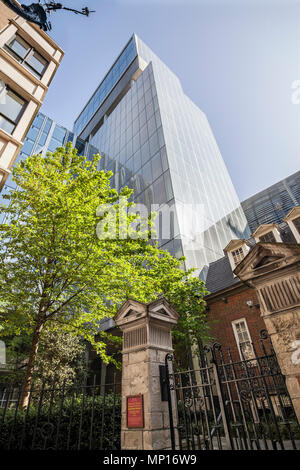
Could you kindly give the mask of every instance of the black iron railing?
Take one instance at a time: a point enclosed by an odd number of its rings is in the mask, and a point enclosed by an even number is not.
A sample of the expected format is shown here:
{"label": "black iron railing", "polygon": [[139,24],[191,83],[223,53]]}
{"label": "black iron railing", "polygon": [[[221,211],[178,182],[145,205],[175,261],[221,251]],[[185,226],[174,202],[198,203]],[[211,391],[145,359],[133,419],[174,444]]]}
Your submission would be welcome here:
{"label": "black iron railing", "polygon": [[166,372],[168,376],[170,420],[170,434],[173,449],[212,449],[254,450],[265,449],[300,449],[300,429],[287,388],[271,343],[264,330],[261,336],[261,352],[259,356],[253,345],[253,354],[251,358],[242,357],[240,361],[235,361],[229,349],[224,353],[220,344],[216,343],[205,347],[201,354],[194,354],[193,362],[194,366],[187,370],[177,370],[173,356],[169,354],[166,357]]}
{"label": "black iron railing", "polygon": [[20,384],[10,384],[6,386],[0,386],[0,450],[18,449],[35,450],[93,450],[111,450],[120,448],[121,406],[121,384],[116,382],[116,375],[112,384],[97,384],[95,376],[90,383],[76,384],[68,386],[57,387],[54,380],[51,384],[44,382],[33,383],[30,392],[27,407],[21,406],[22,388]]}

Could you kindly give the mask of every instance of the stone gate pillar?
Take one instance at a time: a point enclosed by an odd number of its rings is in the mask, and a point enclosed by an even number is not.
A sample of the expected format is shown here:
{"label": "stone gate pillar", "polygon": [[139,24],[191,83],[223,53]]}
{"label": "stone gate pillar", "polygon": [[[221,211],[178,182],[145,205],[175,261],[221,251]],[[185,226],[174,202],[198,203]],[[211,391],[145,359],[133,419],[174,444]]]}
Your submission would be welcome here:
{"label": "stone gate pillar", "polygon": [[233,272],[243,281],[255,288],[259,299],[261,313],[272,342],[282,372],[286,377],[286,384],[292,400],[299,421],[300,423],[300,244],[274,243],[263,243],[259,242],[239,264]]}
{"label": "stone gate pillar", "polygon": [[122,411],[121,444],[122,449],[146,450],[171,448],[168,402],[161,399],[160,376],[159,365],[164,365],[166,353],[173,353],[171,334],[171,328],[177,323],[178,314],[165,299],[159,299],[149,304],[129,300],[121,307],[115,317],[115,322],[123,332],[122,389]]}

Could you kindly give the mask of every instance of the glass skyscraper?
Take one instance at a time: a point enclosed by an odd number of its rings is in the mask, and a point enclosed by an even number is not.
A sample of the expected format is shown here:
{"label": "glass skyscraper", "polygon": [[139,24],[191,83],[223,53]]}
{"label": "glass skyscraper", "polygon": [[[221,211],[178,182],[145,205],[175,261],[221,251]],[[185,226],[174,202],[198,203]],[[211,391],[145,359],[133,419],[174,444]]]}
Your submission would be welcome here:
{"label": "glass skyscraper", "polygon": [[[86,143],[81,139],[73,136],[74,134],[48,117],[41,113],[38,113],[31,126],[28,132],[21,150],[16,160],[15,164],[29,156],[40,153],[44,156],[47,151],[54,152],[57,147],[64,146],[69,141],[73,142],[73,145],[77,148],[80,153],[84,154]],[[17,187],[10,174],[7,180],[0,195],[0,203],[7,204],[7,200],[2,197],[10,191],[13,190]],[[3,223],[4,215],[0,213],[0,223]]]}
{"label": "glass skyscraper", "polygon": [[[91,144],[90,155],[96,147],[102,156],[100,168],[114,171],[113,184],[117,189],[126,186],[134,188],[134,201],[149,208],[154,204],[160,204],[157,221],[159,245],[176,256],[185,255],[187,268],[196,267],[204,279],[206,266],[211,262],[223,256],[223,249],[232,238],[249,237],[249,228],[238,198],[206,117],[204,113],[185,95],[178,77],[134,34],[76,120],[73,132]],[[165,209],[172,207],[171,213],[165,216]]]}
{"label": "glass skyscraper", "polygon": [[249,225],[251,232],[255,231],[259,225],[264,224],[276,223],[280,224],[291,208],[300,204],[300,170],[284,179],[269,187],[252,196],[241,203],[243,209]]}

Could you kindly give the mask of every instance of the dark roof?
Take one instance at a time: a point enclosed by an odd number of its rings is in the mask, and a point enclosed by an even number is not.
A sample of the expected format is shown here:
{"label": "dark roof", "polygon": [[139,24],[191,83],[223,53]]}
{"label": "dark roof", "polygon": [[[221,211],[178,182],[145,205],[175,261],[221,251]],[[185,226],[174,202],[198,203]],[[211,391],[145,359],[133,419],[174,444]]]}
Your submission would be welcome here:
{"label": "dark roof", "polygon": [[239,277],[234,277],[230,263],[228,257],[224,255],[224,257],[216,261],[210,263],[208,270],[206,281],[206,286],[207,290],[211,293],[216,293],[214,292],[220,291],[240,282]]}

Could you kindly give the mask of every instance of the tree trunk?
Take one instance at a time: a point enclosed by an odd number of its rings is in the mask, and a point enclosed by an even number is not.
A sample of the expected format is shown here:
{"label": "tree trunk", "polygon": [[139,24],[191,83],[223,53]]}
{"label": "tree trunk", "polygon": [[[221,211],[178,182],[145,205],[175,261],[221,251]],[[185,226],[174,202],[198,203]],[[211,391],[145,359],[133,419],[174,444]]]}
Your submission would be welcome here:
{"label": "tree trunk", "polygon": [[34,368],[37,354],[38,350],[40,337],[43,327],[43,321],[37,321],[33,336],[28,362],[26,370],[25,380],[23,386],[20,401],[20,408],[27,408],[29,400],[30,395],[30,391],[32,383]]}

